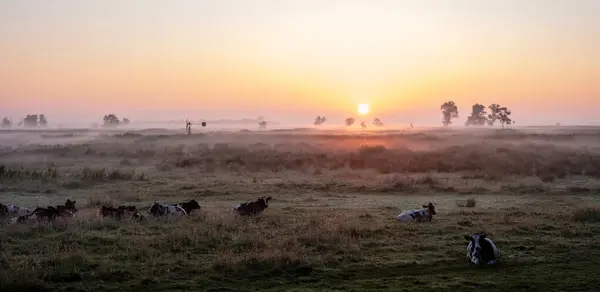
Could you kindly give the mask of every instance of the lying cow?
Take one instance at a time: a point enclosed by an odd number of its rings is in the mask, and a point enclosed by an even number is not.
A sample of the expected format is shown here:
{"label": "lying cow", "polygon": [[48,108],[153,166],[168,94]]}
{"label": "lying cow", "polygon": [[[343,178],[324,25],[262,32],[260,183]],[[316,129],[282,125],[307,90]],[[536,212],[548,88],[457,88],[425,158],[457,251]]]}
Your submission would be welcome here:
{"label": "lying cow", "polygon": [[155,217],[166,216],[176,214],[185,215],[189,214],[183,208],[177,205],[162,205],[155,201],[147,212]]}
{"label": "lying cow", "polygon": [[37,207],[30,215],[35,214],[38,219],[54,220],[57,217],[73,217],[78,211],[75,206],[76,201],[72,201],[69,199],[67,199],[64,205],[50,206],[46,208]]}
{"label": "lying cow", "polygon": [[193,210],[197,210],[201,209],[200,205],[199,204],[196,200],[193,199],[188,202],[182,203],[176,205],[184,209],[187,214],[190,214]]}
{"label": "lying cow", "polygon": [[474,233],[469,236],[465,235],[465,239],[469,241],[467,248],[467,260],[474,264],[495,264],[498,262],[500,254],[498,248],[491,239],[487,238],[486,233]]}
{"label": "lying cow", "polygon": [[[52,221],[56,219],[57,217],[61,215],[59,209],[52,206],[48,206],[47,208],[38,207],[34,209],[32,213],[27,215],[21,216],[19,218],[18,222],[22,222],[27,220],[28,219],[33,218],[39,220],[43,220]],[[70,215],[65,211],[63,211],[63,215]]]}
{"label": "lying cow", "polygon": [[122,211],[125,215],[126,214],[132,218],[138,220],[142,220],[143,218],[143,217],[138,211],[136,207],[132,205],[128,205],[130,206],[118,206],[117,209]]}
{"label": "lying cow", "polygon": [[254,215],[258,214],[265,210],[268,206],[268,202],[272,199],[270,196],[265,198],[264,195],[263,197],[259,197],[256,201],[250,202],[242,203],[235,207],[234,206],[234,211],[236,211],[241,215],[243,216]]}
{"label": "lying cow", "polygon": [[0,217],[23,214],[23,213],[27,214],[31,213],[31,210],[27,208],[22,208],[16,205],[12,204],[5,205],[1,203],[0,204]]}
{"label": "lying cow", "polygon": [[437,214],[434,206],[430,201],[428,205],[422,205],[423,209],[417,209],[404,211],[400,213],[397,217],[397,221],[402,222],[421,222],[426,219],[431,222],[433,215]]}
{"label": "lying cow", "polygon": [[0,217],[4,217],[8,215],[9,214],[8,207],[8,206],[1,203],[0,204]]}
{"label": "lying cow", "polygon": [[116,208],[108,206],[102,206],[99,211],[101,217],[110,217],[119,220],[126,216],[135,219],[141,220],[142,217],[137,210],[136,206],[120,206]]}
{"label": "lying cow", "polygon": [[74,216],[78,211],[75,206],[76,201],[72,201],[69,199],[67,199],[64,205],[57,205],[56,208],[57,209],[59,210],[59,216],[63,216],[68,215]]}

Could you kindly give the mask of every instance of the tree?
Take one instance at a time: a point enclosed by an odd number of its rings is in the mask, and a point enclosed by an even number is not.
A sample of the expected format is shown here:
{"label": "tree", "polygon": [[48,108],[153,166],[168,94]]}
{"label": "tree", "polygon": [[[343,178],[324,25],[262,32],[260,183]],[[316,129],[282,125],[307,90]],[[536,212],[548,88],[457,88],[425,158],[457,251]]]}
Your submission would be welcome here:
{"label": "tree", "polygon": [[103,119],[104,125],[102,126],[107,127],[115,127],[119,125],[120,123],[119,119],[118,118],[115,114],[107,114],[109,115],[105,115]]}
{"label": "tree", "polygon": [[346,117],[345,122],[346,126],[351,126],[355,123],[355,119],[351,117],[347,118]]}
{"label": "tree", "polygon": [[44,127],[48,126],[47,125],[47,119],[46,119],[44,114],[41,114],[39,117],[39,126]]}
{"label": "tree", "polygon": [[474,104],[472,108],[472,112],[470,116],[468,117],[466,122],[465,124],[466,126],[477,125],[485,125],[487,121],[485,106],[480,104]]}
{"label": "tree", "polygon": [[382,121],[378,118],[375,118],[373,122],[374,125],[378,126],[382,126],[384,125]]}
{"label": "tree", "polygon": [[442,110],[443,118],[442,123],[443,121],[444,126],[448,126],[448,125],[452,124],[452,119],[457,118],[459,117],[458,108],[454,102],[452,101],[448,101],[441,105],[440,110]]}
{"label": "tree", "polygon": [[326,119],[326,117],[317,116],[314,121],[314,125],[320,125],[324,123],[325,123]]}
{"label": "tree", "polygon": [[509,125],[514,123],[514,121],[510,118],[511,112],[507,107],[500,106],[499,104],[493,104],[488,107],[490,109],[490,113],[488,116],[488,125],[492,126],[494,125],[496,121],[500,121],[503,129],[505,125]]}
{"label": "tree", "polygon": [[514,122],[509,116],[511,115],[511,111],[505,107],[501,107],[499,112],[498,114],[501,125],[502,123],[502,128],[504,128],[506,124],[507,125],[513,124]]}
{"label": "tree", "polygon": [[259,127],[262,128],[266,128],[267,124],[267,122],[263,120],[259,122]]}
{"label": "tree", "polygon": [[131,121],[127,118],[123,118],[122,123],[126,125],[128,125],[130,122]]}
{"label": "tree", "polygon": [[493,126],[495,123],[499,118],[500,105],[496,104],[490,104],[492,105],[488,106],[490,113],[488,114],[487,123],[489,126]]}
{"label": "tree", "polygon": [[12,126],[12,122],[7,118],[9,117],[4,117],[3,121],[2,122],[2,127],[10,127]]}
{"label": "tree", "polygon": [[24,118],[23,123],[23,125],[26,127],[38,127],[38,115],[29,115],[29,114]]}
{"label": "tree", "polygon": [[365,129],[367,126],[365,122],[363,120],[361,123],[361,128]]}

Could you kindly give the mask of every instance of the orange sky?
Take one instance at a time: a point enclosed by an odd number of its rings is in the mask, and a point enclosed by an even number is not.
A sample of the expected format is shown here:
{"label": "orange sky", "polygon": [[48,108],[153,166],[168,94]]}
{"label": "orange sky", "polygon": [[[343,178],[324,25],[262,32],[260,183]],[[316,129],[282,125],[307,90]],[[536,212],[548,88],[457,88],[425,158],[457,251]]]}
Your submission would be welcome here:
{"label": "orange sky", "polygon": [[[355,114],[357,103],[371,103],[372,114],[408,123],[399,115],[422,116],[434,123],[439,121],[439,105],[447,100],[455,100],[465,118],[473,103],[498,103],[512,107],[515,118],[533,123],[562,117],[581,123],[599,120],[590,109],[600,97],[600,2],[591,1],[426,1],[411,3],[407,1],[266,1],[234,0],[212,1],[67,1],[15,0],[0,2],[0,83],[1,115],[22,115],[27,109],[69,116],[68,106],[77,107],[73,117],[88,116],[111,110],[126,116],[140,110],[185,110],[200,117],[272,116],[277,119],[325,114],[339,117]],[[542,109],[542,113],[530,114],[534,109]]]}

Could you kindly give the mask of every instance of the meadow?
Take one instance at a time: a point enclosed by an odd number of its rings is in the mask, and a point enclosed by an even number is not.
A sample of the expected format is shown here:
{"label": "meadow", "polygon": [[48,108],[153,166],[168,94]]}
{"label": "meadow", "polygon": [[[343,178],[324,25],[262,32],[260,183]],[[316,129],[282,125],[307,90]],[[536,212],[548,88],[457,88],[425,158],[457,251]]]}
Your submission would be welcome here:
{"label": "meadow", "polygon": [[[600,127],[550,127],[546,128],[392,130],[363,132],[336,130],[321,131],[309,129],[258,131],[203,132],[185,136],[182,131],[153,129],[125,131],[75,130],[1,130],[0,138],[0,203],[30,207],[62,204],[67,199],[76,200],[79,211],[75,217],[50,223],[0,224],[0,291],[437,291],[597,291],[600,286],[597,270],[600,257]],[[99,219],[97,210],[102,205],[134,205],[145,212],[152,202],[175,203],[196,199],[203,208],[187,218],[148,218],[142,222]],[[502,263],[497,266],[473,266],[467,262],[465,235],[484,230],[500,249]],[[435,203],[437,214],[431,223],[397,223],[395,216],[402,210],[418,208],[429,202]],[[257,217],[239,217],[231,209],[239,203],[254,200],[260,196],[273,196],[268,208]]]}

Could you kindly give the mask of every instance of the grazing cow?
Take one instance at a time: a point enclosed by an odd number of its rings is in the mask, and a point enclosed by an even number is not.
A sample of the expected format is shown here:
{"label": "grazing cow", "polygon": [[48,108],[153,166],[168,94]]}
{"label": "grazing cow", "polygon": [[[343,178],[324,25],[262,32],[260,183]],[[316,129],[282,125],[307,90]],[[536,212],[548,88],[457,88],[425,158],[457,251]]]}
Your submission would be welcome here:
{"label": "grazing cow", "polygon": [[433,215],[437,214],[434,206],[430,201],[428,205],[422,205],[423,209],[417,209],[404,211],[400,213],[397,217],[397,221],[404,222],[412,222],[410,221],[418,222],[422,222],[426,217],[429,222],[431,222]]}
{"label": "grazing cow", "polygon": [[474,233],[469,236],[465,234],[464,238],[469,242],[467,246],[467,260],[474,264],[495,264],[498,262],[500,254],[498,249],[491,239],[487,238],[485,233]]}
{"label": "grazing cow", "polygon": [[154,202],[148,211],[148,213],[154,216],[154,217],[165,216],[173,214],[178,214],[187,215],[187,212],[181,207],[177,205],[162,205],[157,202]]}
{"label": "grazing cow", "polygon": [[268,202],[273,198],[269,197],[271,196],[267,197],[261,196],[263,197],[259,197],[256,201],[250,202],[242,203],[235,207],[234,206],[234,211],[237,211],[240,215],[244,216],[251,215],[255,215],[260,213],[265,210],[268,206]]}
{"label": "grazing cow", "polygon": [[194,210],[199,209],[201,208],[199,204],[196,200],[193,199],[188,202],[176,204],[179,206],[184,209],[187,214],[189,214]]}

